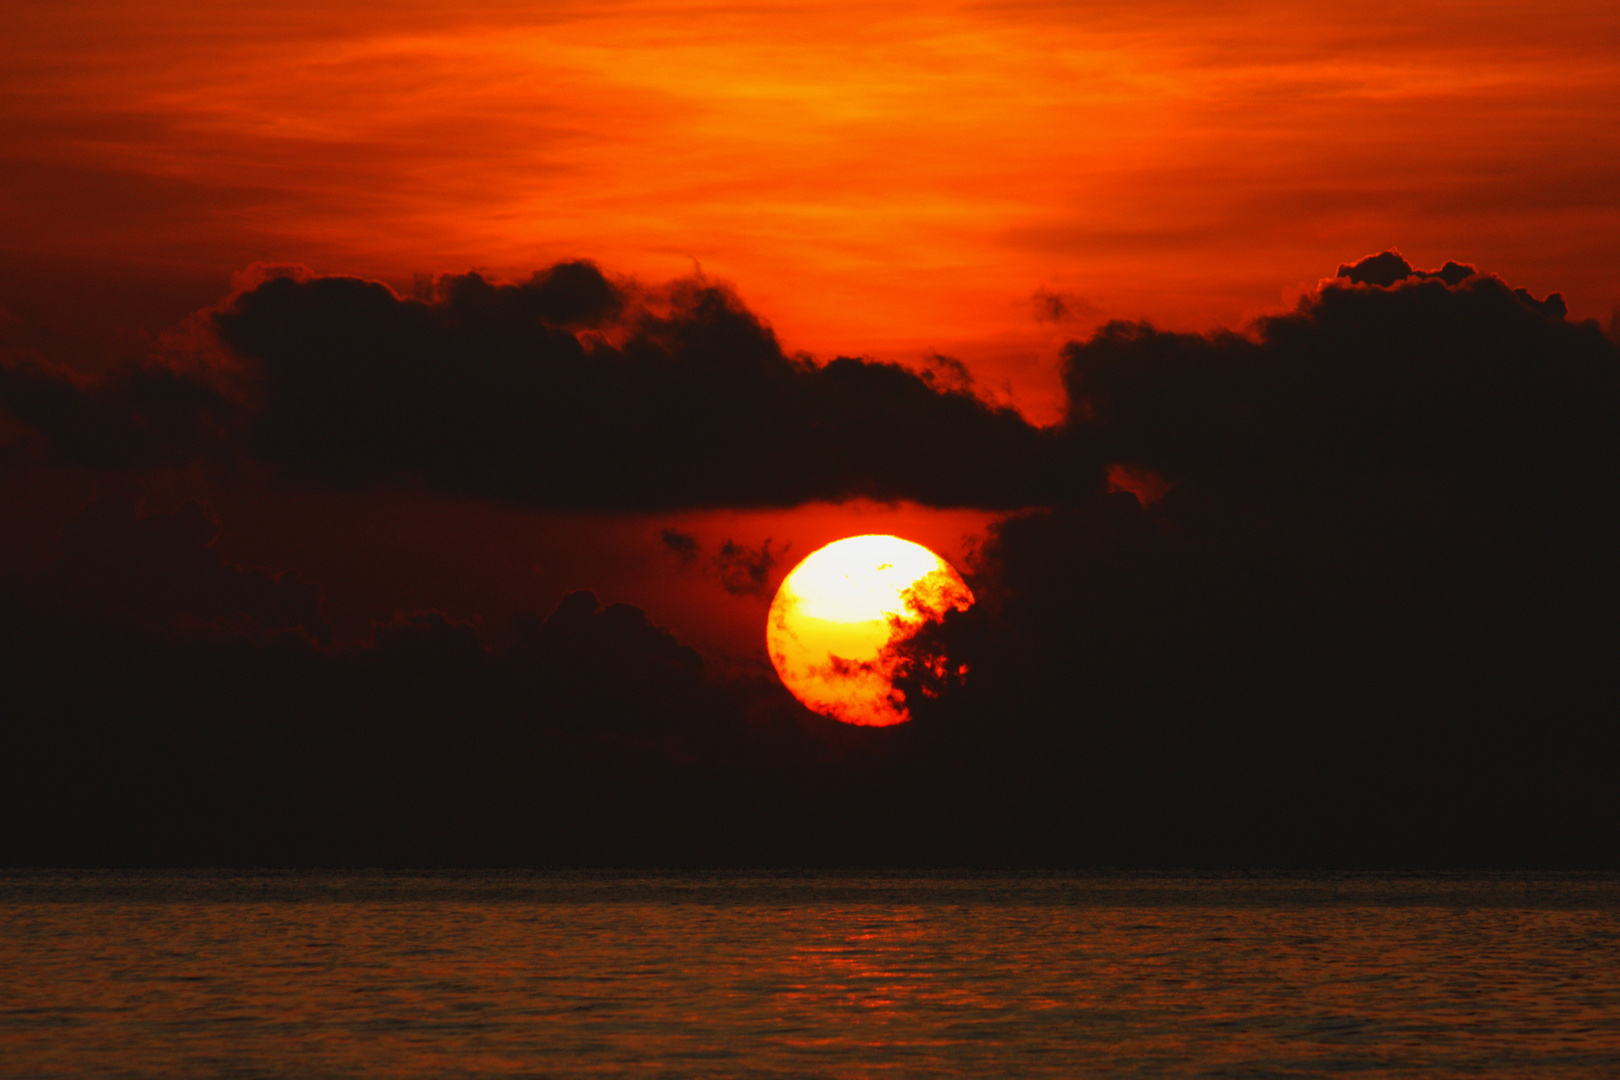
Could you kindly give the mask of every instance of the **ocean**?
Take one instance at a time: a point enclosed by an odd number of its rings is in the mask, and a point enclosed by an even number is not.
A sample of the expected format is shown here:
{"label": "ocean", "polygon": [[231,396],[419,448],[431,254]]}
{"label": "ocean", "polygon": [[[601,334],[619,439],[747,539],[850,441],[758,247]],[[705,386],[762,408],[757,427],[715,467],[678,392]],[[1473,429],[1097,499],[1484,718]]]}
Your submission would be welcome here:
{"label": "ocean", "polygon": [[1620,1076],[1620,877],[1609,875],[880,874],[290,873],[0,872],[0,1076],[21,1077],[915,1077],[1605,1077]]}

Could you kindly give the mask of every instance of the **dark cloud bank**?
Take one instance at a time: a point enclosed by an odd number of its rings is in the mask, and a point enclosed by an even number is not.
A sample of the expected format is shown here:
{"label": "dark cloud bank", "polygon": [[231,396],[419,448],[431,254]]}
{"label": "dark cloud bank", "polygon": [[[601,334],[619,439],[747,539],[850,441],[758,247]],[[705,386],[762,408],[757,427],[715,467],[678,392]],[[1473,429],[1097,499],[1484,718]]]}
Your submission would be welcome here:
{"label": "dark cloud bank", "polygon": [[820,365],[783,354],[772,333],[726,289],[694,280],[653,296],[612,284],[591,264],[567,262],[518,285],[495,285],[474,274],[440,280],[432,302],[400,297],[383,285],[351,278],[273,277],[210,313],[205,325],[237,361],[188,375],[156,362],[92,380],[25,360],[0,367],[0,402],[43,435],[54,458],[97,467],[129,467],[203,455],[255,457],[300,482],[344,487],[410,480],[455,494],[491,497],[537,507],[612,511],[719,506],[791,506],[811,499],[911,498],[938,505],[1018,506],[1040,501],[1041,439],[1017,414],[893,365],[841,358]]}
{"label": "dark cloud bank", "polygon": [[[913,664],[914,723],[874,732],[823,722],[799,709],[768,676],[722,679],[636,609],[574,593],[551,612],[481,633],[431,614],[400,617],[363,642],[333,641],[312,584],[229,565],[210,546],[217,526],[200,506],[146,516],[116,481],[73,524],[49,576],[7,581],[3,860],[25,862],[1487,865],[1620,865],[1620,350],[1592,323],[1570,323],[1557,295],[1542,300],[1457,264],[1422,274],[1389,252],[1350,266],[1297,309],[1238,334],[1187,335],[1115,322],[1064,351],[1069,419],[1039,432],[975,397],[969,384],[847,358],[820,366],[787,356],[732,295],[698,282],[653,300],[570,263],[516,287],[452,278],[428,304],[353,279],[269,280],[213,316],[231,360],[192,373],[159,364],[92,381],[17,353],[0,370],[0,400],[31,433],[12,451],[115,470],[192,457],[257,458],[302,483],[351,486],[408,481],[539,506],[617,509],[773,504],[856,495],[1023,509],[994,528],[970,570],[979,605],[908,648],[969,666],[959,684],[928,685],[929,663]],[[734,592],[756,590],[781,552],[720,551],[710,569]],[[690,536],[668,532],[670,558],[706,559]]]}

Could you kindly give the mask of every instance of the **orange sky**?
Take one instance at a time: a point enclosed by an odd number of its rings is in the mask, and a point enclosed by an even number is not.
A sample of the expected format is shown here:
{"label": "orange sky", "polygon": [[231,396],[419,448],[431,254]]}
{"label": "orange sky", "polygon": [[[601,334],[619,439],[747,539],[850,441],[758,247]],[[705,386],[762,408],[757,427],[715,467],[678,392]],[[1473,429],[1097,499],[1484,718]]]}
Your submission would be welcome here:
{"label": "orange sky", "polygon": [[[1107,317],[1150,317],[1166,325],[1199,329],[1281,306],[1342,262],[1394,243],[1418,265],[1470,261],[1535,291],[1564,290],[1574,315],[1607,317],[1620,292],[1620,14],[1614,3],[1202,3],[921,5],[598,3],[215,3],[61,0],[0,11],[0,245],[8,252],[139,262],[154,274],[227,273],[260,259],[410,282],[413,274],[476,268],[516,276],[561,257],[585,256],[652,282],[701,268],[734,284],[793,349],[914,360],[933,349],[959,355],[1039,420],[1056,416],[1056,346]],[[1063,297],[1067,319],[1037,321],[1036,292]]]}

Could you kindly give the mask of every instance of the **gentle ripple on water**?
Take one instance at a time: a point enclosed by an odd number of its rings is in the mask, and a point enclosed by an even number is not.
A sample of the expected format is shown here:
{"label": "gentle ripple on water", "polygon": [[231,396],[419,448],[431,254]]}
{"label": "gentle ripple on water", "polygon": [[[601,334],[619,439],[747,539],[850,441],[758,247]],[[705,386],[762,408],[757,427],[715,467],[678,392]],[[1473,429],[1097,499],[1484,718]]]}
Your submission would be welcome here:
{"label": "gentle ripple on water", "polygon": [[8,1077],[364,1077],[929,1075],[1598,1077],[1620,1075],[1620,879],[1602,877],[1477,878],[971,877],[400,875],[200,875],[15,873],[0,876],[0,1073]]}

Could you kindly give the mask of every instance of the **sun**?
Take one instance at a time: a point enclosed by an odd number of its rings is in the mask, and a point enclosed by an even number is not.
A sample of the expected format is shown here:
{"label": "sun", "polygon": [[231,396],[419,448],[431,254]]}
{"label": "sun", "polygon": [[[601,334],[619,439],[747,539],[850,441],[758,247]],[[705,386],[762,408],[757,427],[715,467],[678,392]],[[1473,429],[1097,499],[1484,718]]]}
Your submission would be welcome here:
{"label": "sun", "polygon": [[766,628],[767,650],[784,685],[811,710],[846,723],[884,727],[910,720],[903,692],[893,685],[899,662],[885,647],[914,633],[921,625],[942,620],[948,610],[966,610],[975,599],[958,573],[941,557],[920,544],[889,535],[861,535],[837,541],[810,554],[785,577],[771,605]]}

